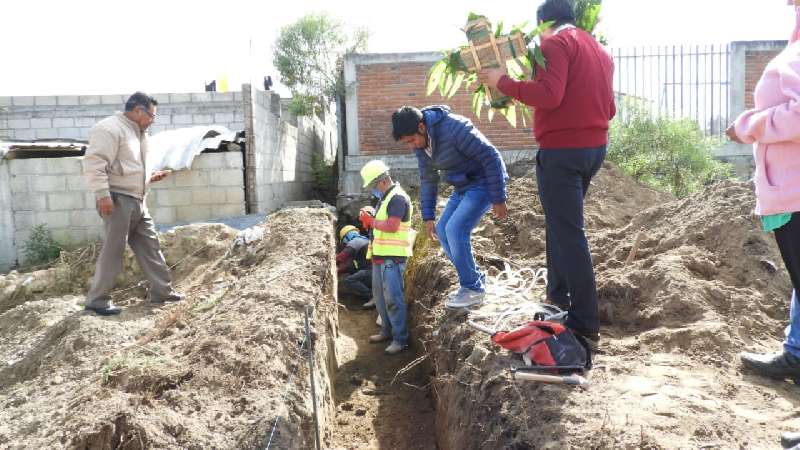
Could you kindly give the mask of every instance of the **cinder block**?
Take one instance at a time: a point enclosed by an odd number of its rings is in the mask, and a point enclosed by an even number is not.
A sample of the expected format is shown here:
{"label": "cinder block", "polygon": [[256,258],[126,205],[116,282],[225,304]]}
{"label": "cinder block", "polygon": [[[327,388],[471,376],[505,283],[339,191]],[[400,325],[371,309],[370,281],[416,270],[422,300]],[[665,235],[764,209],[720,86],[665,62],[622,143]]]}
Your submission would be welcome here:
{"label": "cinder block", "polygon": [[101,104],[101,96],[97,95],[89,95],[85,96],[79,96],[79,104],[82,105],[97,105]]}
{"label": "cinder block", "polygon": [[29,159],[18,159],[9,161],[9,166],[10,172],[19,175],[40,175],[46,173],[45,159],[39,158],[33,158]]}
{"label": "cinder block", "polygon": [[159,113],[156,118],[155,123],[159,124],[160,125],[167,125],[171,124],[171,114],[163,114],[163,115]]}
{"label": "cinder block", "polygon": [[209,219],[212,217],[211,212],[211,206],[191,205],[193,206],[182,206],[177,208],[176,215],[177,222],[191,222]]}
{"label": "cinder block", "polygon": [[12,106],[12,97],[6,96],[0,96],[0,106]]}
{"label": "cinder block", "polygon": [[216,187],[218,188],[201,188],[192,190],[192,203],[198,205],[226,204],[226,188]]}
{"label": "cinder block", "polygon": [[84,207],[83,195],[80,193],[50,193],[48,196],[48,206],[50,211],[55,211],[70,210],[83,209]]}
{"label": "cinder block", "polygon": [[213,119],[215,123],[228,123],[233,121],[234,120],[233,115],[233,113],[215,113],[214,115],[214,119]]}
{"label": "cinder block", "polygon": [[161,207],[164,206],[181,206],[190,205],[192,197],[190,190],[163,190],[158,192],[158,199],[157,206]]}
{"label": "cinder block", "polygon": [[[197,155],[193,160],[191,167],[192,170],[205,170],[209,169],[216,170],[221,167],[219,159],[215,158],[216,153],[205,153]],[[212,183],[213,181],[213,175],[212,177]]]}
{"label": "cinder block", "polygon": [[24,230],[32,228],[35,224],[35,213],[31,211],[18,211],[13,214],[14,225],[14,229],[17,231]]}
{"label": "cinder block", "polygon": [[58,138],[75,139],[80,139],[88,133],[88,131],[84,131],[79,128],[58,128]]}
{"label": "cinder block", "polygon": [[123,95],[102,95],[100,98],[101,104],[108,105],[114,105],[118,106],[123,109],[126,100]]}
{"label": "cinder block", "polygon": [[22,175],[11,174],[10,179],[10,189],[12,194],[23,194],[29,192],[30,189],[28,181],[29,177],[30,176]]}
{"label": "cinder block", "polygon": [[26,229],[24,230],[19,230],[14,233],[14,238],[16,246],[18,250],[18,256],[22,262],[24,260],[24,248],[25,244],[30,236],[31,229]]}
{"label": "cinder block", "polygon": [[210,92],[204,92],[202,93],[192,93],[191,96],[192,102],[203,103],[211,102],[212,101],[212,97]]}
{"label": "cinder block", "polygon": [[215,117],[210,114],[194,114],[193,117],[193,121],[195,124],[204,125],[209,125],[213,123],[214,123],[214,118]]}
{"label": "cinder block", "polygon": [[54,139],[58,137],[58,133],[57,129],[49,128],[34,129],[35,137],[37,139]]}
{"label": "cinder block", "polygon": [[16,97],[12,97],[12,99],[13,105],[18,106],[33,106],[35,103],[34,97],[30,96],[14,96]]}
{"label": "cinder block", "polygon": [[151,189],[161,190],[171,188],[175,186],[175,181],[176,173],[180,173],[178,172],[169,175],[165,178],[160,181],[150,184]]}
{"label": "cinder block", "polygon": [[66,182],[65,177],[61,176],[45,175],[41,175],[32,178],[31,181],[32,192],[62,192],[66,190]]}
{"label": "cinder block", "polygon": [[55,241],[65,245],[75,245],[80,244],[86,241],[86,233],[85,229],[77,228],[63,228],[61,229],[57,229],[50,231]]}
{"label": "cinder block", "polygon": [[172,123],[180,125],[185,124],[191,124],[192,122],[192,115],[188,114],[178,114],[172,116]]}
{"label": "cinder block", "polygon": [[59,106],[66,106],[79,105],[79,100],[78,96],[57,96],[57,102]]}
{"label": "cinder block", "polygon": [[191,94],[187,93],[172,93],[170,94],[169,95],[169,101],[172,103],[180,103],[191,102],[192,98]]}
{"label": "cinder block", "polygon": [[166,130],[166,127],[163,125],[157,124],[159,125],[153,124],[148,129],[148,131],[151,136],[159,133]]}
{"label": "cinder block", "polygon": [[224,155],[225,165],[226,168],[235,169],[243,169],[244,165],[243,161],[244,157],[242,152],[237,151],[235,152],[231,152],[221,153]]}
{"label": "cinder block", "polygon": [[[64,175],[68,175],[71,177],[80,177],[82,173],[82,159],[77,157],[71,157],[67,158],[49,158],[45,159],[45,164],[46,172],[51,175],[61,174]],[[62,177],[66,179],[70,177]]]}
{"label": "cinder block", "polygon": [[244,203],[244,187],[238,188],[228,188],[226,197],[227,199],[227,203],[234,204]]}
{"label": "cinder block", "polygon": [[93,117],[83,117],[79,118],[75,118],[75,126],[83,128],[86,127],[91,127],[95,125],[99,120]]}
{"label": "cinder block", "polygon": [[57,97],[55,96],[37,96],[39,97],[35,97],[35,104],[38,106],[53,106],[57,105]]}
{"label": "cinder block", "polygon": [[62,128],[73,127],[75,126],[75,122],[74,118],[54,118],[52,121],[52,127],[57,128]]}
{"label": "cinder block", "polygon": [[8,119],[8,128],[13,129],[26,129],[31,127],[31,123],[30,119]]}
{"label": "cinder block", "polygon": [[219,206],[214,206],[211,218],[221,218],[236,217],[240,216],[245,215],[245,210],[244,203],[236,205],[232,204],[228,204]]}
{"label": "cinder block", "polygon": [[66,211],[46,211],[44,212],[36,212],[36,223],[39,224],[45,223],[51,230],[57,228],[65,228],[69,226],[69,213]]}
{"label": "cinder block", "polygon": [[243,173],[241,170],[229,169],[224,170],[219,170],[215,172],[211,178],[212,185],[219,186],[244,186],[244,180]]}
{"label": "cinder block", "polygon": [[230,124],[229,124],[228,128],[233,131],[240,131],[245,129],[245,125],[243,121],[237,121]]}
{"label": "cinder block", "polygon": [[90,227],[86,229],[87,242],[94,242],[102,240],[104,233],[104,229],[102,225]]}
{"label": "cinder block", "polygon": [[92,227],[102,223],[102,220],[97,211],[93,209],[83,209],[81,210],[72,211],[69,213],[70,217],[70,224],[74,227]]}
{"label": "cinder block", "polygon": [[149,210],[152,218],[156,224],[164,225],[176,223],[176,212],[175,208],[171,207],[157,207]]}
{"label": "cinder block", "polygon": [[52,128],[52,120],[47,118],[33,118],[35,119],[31,119],[31,127],[34,128]]}
{"label": "cinder block", "polygon": [[35,130],[31,129],[19,129],[14,131],[13,138],[21,140],[36,140],[36,134]]}
{"label": "cinder block", "polygon": [[179,171],[173,175],[176,188],[177,187],[192,187],[207,186],[209,185],[208,174],[203,171],[194,171],[190,170],[188,171]]}

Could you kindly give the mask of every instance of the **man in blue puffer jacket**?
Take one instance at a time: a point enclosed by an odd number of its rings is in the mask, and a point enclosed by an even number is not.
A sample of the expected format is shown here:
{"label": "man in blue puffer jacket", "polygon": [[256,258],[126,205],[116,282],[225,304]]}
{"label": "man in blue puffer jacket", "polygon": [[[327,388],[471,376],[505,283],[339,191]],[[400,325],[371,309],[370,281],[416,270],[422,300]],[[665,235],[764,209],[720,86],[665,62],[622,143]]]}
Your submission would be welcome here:
{"label": "man in blue puffer jacket", "polygon": [[[485,289],[485,275],[478,270],[472,251],[470,237],[473,229],[490,207],[498,220],[506,217],[507,184],[508,178],[505,165],[499,152],[466,117],[450,113],[448,106],[430,106],[421,110],[405,105],[392,115],[393,137],[415,152],[418,162],[421,180],[421,212],[430,239],[439,239],[444,251],[455,267],[459,277],[460,289],[449,297],[446,305],[455,308],[472,306],[483,301]],[[443,171],[445,180],[455,188],[441,216],[435,224],[438,187],[440,176],[439,171]]]}

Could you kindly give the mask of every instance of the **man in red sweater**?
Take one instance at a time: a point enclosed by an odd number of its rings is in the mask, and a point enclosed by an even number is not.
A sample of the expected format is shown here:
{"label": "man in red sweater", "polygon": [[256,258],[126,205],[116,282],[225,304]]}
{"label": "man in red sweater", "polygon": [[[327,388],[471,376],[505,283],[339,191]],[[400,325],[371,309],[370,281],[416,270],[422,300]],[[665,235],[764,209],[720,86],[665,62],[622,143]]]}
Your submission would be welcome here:
{"label": "man in red sweater", "polygon": [[537,11],[538,23],[554,22],[542,35],[541,49],[546,59],[546,69],[539,68],[533,81],[520,81],[510,78],[502,69],[485,69],[479,73],[479,81],[534,108],[534,133],[540,148],[537,154],[536,174],[540,200],[546,216],[546,246],[548,277],[547,295],[551,301],[568,309],[567,326],[596,344],[599,339],[599,324],[596,286],[589,247],[584,231],[583,202],[592,178],[600,168],[606,155],[609,123],[615,114],[613,87],[613,60],[601,45],[588,33],[575,27],[575,14],[569,0],[546,0]]}

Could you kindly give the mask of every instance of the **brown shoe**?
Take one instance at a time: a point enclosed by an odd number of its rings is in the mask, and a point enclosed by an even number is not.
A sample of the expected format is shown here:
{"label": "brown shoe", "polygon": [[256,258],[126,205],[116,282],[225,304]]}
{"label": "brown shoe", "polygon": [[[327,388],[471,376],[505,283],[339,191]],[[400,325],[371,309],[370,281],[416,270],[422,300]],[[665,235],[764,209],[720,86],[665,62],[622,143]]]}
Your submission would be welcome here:
{"label": "brown shoe", "polygon": [[384,336],[381,334],[377,334],[369,337],[369,342],[372,343],[378,343],[387,341],[391,339],[391,337]]}

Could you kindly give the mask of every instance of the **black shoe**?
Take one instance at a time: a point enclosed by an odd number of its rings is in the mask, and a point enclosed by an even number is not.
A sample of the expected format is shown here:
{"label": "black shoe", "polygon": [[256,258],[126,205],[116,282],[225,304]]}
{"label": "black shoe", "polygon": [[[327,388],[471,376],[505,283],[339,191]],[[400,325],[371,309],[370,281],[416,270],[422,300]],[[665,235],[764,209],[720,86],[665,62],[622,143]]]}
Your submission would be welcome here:
{"label": "black shoe", "polygon": [[173,292],[163,297],[158,299],[150,298],[150,303],[157,304],[163,304],[167,302],[176,302],[181,301],[185,299],[185,295],[175,292]]}
{"label": "black shoe", "polygon": [[107,307],[95,307],[85,306],[85,311],[91,311],[101,316],[106,316],[117,315],[122,312],[122,308],[118,307],[114,305],[110,305]]}
{"label": "black shoe", "polygon": [[786,432],[781,435],[781,446],[785,449],[791,448],[800,445],[800,432]]}
{"label": "black shoe", "polygon": [[789,378],[796,379],[800,378],[800,358],[799,358],[785,351],[780,353],[770,354],[741,353],[740,356],[743,366],[761,375],[779,379],[784,379]]}

